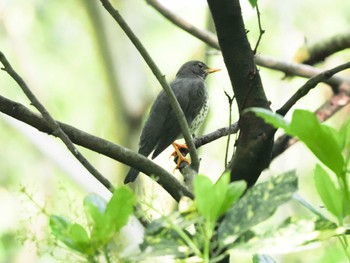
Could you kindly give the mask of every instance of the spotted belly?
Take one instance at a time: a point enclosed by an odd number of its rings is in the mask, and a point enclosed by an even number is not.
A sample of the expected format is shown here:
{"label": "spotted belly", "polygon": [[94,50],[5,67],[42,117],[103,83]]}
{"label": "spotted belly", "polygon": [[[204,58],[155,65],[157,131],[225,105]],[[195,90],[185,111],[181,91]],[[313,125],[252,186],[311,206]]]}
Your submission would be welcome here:
{"label": "spotted belly", "polygon": [[199,113],[191,123],[189,127],[190,133],[192,134],[196,133],[195,132],[204,121],[208,113],[209,107],[209,100],[206,100]]}

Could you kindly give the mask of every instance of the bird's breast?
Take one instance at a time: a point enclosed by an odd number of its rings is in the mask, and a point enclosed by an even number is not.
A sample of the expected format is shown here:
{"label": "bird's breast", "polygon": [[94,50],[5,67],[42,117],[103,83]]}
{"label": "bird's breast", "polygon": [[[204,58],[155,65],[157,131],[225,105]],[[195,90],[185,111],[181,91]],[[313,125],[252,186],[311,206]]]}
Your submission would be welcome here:
{"label": "bird's breast", "polygon": [[189,127],[191,135],[192,134],[196,133],[195,132],[204,121],[208,113],[209,107],[209,101],[210,100],[206,99],[203,105],[198,114],[191,123]]}

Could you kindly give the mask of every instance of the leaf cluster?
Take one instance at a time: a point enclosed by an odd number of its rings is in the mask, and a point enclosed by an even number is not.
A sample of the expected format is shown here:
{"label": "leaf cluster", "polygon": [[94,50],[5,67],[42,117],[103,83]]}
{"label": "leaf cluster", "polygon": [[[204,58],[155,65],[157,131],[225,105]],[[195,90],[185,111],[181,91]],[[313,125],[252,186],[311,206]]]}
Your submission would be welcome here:
{"label": "leaf cluster", "polygon": [[[94,194],[88,195],[84,200],[85,213],[90,226],[86,227],[80,224],[71,222],[66,218],[56,215],[51,215],[49,223],[52,233],[56,238],[68,247],[77,252],[85,256],[89,262],[95,262],[99,255],[106,250],[106,248],[113,238],[127,222],[129,217],[133,211],[133,206],[135,202],[135,198],[132,192],[126,187],[122,186],[115,190],[112,197],[108,203],[98,195]],[[108,258],[108,253],[104,255]]]}
{"label": "leaf cluster", "polygon": [[[313,173],[314,180],[317,191],[327,210],[335,217],[339,227],[348,226],[350,217],[350,182],[349,178],[350,152],[350,118],[345,122],[339,131],[337,131],[331,127],[320,123],[314,113],[304,110],[294,110],[291,122],[288,122],[279,115],[263,109],[257,108],[250,109],[270,124],[277,128],[283,129],[286,133],[296,137],[305,144],[312,153],[318,158],[319,162],[315,166]],[[343,229],[336,235],[340,235],[340,241],[350,262],[349,245]]]}

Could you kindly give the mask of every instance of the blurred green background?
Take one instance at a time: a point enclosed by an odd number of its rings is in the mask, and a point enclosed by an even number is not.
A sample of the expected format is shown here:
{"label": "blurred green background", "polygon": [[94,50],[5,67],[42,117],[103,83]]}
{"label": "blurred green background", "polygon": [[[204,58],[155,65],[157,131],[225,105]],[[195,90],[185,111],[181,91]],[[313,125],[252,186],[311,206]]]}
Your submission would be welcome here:
{"label": "blurred green background", "polygon": [[[0,48],[31,89],[56,119],[95,135],[136,150],[143,118],[161,87],[136,50],[97,0],[0,0]],[[64,214],[78,221],[82,219],[82,200],[86,193],[96,192],[108,199],[109,193],[84,170],[59,141],[0,113],[0,262],[45,262],[80,261],[52,239],[47,226],[47,213]],[[138,36],[170,82],[183,62],[193,59],[204,60],[211,66],[223,68],[221,72],[209,77],[207,83],[209,88],[211,108],[208,120],[201,132],[205,133],[228,125],[229,108],[224,91],[233,94],[221,56],[217,51],[209,49],[200,41],[177,28],[161,16],[144,1],[128,0],[112,1]],[[336,34],[348,31],[350,22],[350,1],[335,0],[305,1],[298,0],[288,1],[267,0],[259,2],[263,27],[266,31],[258,50],[260,54],[269,55],[288,61],[292,60],[295,53],[306,41],[311,44]],[[300,193],[315,206],[320,206],[310,175],[315,159],[302,145],[297,144],[273,162],[261,179],[296,167],[300,178]],[[272,254],[277,262],[346,262],[337,240],[330,240],[306,250],[286,254],[276,251]],[[274,110],[278,109],[306,80],[297,78],[284,80],[282,73],[260,68],[265,90]],[[188,21],[202,28],[212,26],[205,0],[180,1],[162,0],[163,4]],[[223,172],[226,139],[220,139],[200,149],[201,172],[215,179]],[[122,184],[127,167],[101,155],[79,148],[92,164],[115,185]],[[135,190],[146,195],[145,200],[154,200],[164,213],[172,209],[172,200],[165,192],[145,176],[141,176],[145,183],[137,185]],[[4,72],[0,72],[0,94],[34,109],[14,81]],[[315,110],[332,94],[328,86],[320,85],[298,103],[297,108]],[[253,47],[258,37],[257,17],[247,1],[241,1],[249,39]],[[326,69],[350,60],[350,52],[344,51],[332,56],[319,66]],[[292,203],[274,216],[280,221],[288,214],[311,216],[302,207]],[[168,158],[170,149],[154,160],[171,172],[174,165]],[[346,107],[328,122],[338,128],[350,110]],[[250,255],[237,255],[237,262],[243,262]],[[237,121],[237,112],[234,108],[233,121]]]}

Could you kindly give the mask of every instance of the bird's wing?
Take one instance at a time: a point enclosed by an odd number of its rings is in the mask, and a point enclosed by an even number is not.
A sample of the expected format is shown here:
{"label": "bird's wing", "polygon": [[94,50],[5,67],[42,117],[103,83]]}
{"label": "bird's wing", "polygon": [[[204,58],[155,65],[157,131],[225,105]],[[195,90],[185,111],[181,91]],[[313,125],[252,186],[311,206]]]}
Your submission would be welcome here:
{"label": "bird's wing", "polygon": [[155,148],[159,140],[161,135],[162,129],[169,113],[171,111],[171,107],[164,91],[161,91],[154,103],[151,109],[150,113],[146,122],[143,128],[140,139],[139,147],[139,153],[147,157]]}
{"label": "bird's wing", "polygon": [[[162,90],[158,96],[153,104],[148,118],[145,124],[141,134],[140,141],[139,145],[140,147],[138,152],[143,155],[147,156],[153,151],[156,146],[160,136],[161,128],[163,125],[167,114],[163,114],[171,110],[171,109],[165,94]],[[134,182],[139,173],[139,171],[131,167],[126,177],[125,178],[124,183],[126,184],[130,182]]]}
{"label": "bird's wing", "polygon": [[[171,85],[175,95],[183,111],[187,121],[189,125],[199,113],[207,97],[207,93],[205,85],[203,80],[199,79],[187,78],[181,78],[175,80]],[[181,128],[177,120],[175,112],[171,108],[171,110],[167,112],[166,118],[161,128],[159,140],[157,144],[154,152],[151,158],[154,158],[160,154],[163,151],[181,135]]]}

